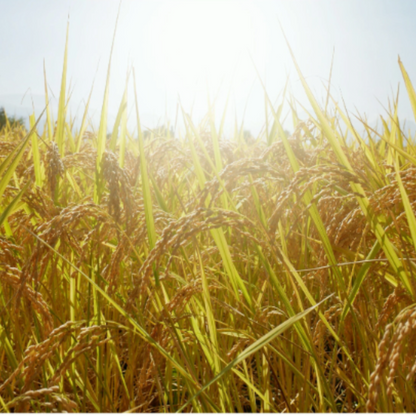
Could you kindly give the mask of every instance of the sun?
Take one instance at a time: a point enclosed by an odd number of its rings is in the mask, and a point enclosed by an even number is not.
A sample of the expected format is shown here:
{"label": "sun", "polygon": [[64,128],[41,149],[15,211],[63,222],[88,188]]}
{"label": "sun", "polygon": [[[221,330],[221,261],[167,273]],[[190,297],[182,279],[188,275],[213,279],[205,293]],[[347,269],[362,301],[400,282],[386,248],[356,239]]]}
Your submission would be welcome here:
{"label": "sun", "polygon": [[250,55],[254,56],[256,60],[264,60],[264,50],[265,38],[263,17],[253,2],[242,0],[183,0],[173,1],[169,0],[162,5],[149,26],[149,40],[152,46],[152,51],[157,70],[169,91],[181,94],[195,94],[206,88],[207,83],[212,87],[217,88],[221,85],[242,82],[253,76],[253,66],[250,59]]}

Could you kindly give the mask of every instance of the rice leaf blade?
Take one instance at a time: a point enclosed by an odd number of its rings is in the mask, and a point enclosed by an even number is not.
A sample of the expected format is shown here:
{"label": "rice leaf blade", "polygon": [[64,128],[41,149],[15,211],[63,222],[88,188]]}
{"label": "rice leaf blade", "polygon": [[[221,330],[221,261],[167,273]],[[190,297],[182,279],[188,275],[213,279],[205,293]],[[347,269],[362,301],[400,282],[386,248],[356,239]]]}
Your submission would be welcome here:
{"label": "rice leaf blade", "polygon": [[224,376],[229,371],[242,361],[246,359],[257,351],[268,345],[275,338],[287,329],[303,318],[313,310],[317,308],[323,301],[310,308],[290,318],[275,328],[259,339],[241,353],[233,360],[218,374],[208,383],[201,388],[189,401],[176,412],[179,413],[193,400],[197,398],[201,394],[210,386]]}

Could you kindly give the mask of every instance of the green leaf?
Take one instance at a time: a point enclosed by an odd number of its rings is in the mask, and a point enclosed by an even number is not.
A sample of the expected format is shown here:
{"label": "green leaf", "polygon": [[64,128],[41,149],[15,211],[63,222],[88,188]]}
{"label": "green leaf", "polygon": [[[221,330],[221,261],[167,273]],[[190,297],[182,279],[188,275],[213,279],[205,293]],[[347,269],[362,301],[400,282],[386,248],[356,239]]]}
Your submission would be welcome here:
{"label": "green leaf", "polygon": [[102,107],[101,114],[100,122],[97,140],[97,154],[95,176],[94,199],[95,204],[99,204],[101,200],[102,188],[103,186],[102,181],[102,177],[101,164],[106,145],[107,133],[107,116],[108,108],[109,90],[111,66],[111,62],[112,58],[118,21],[120,10],[121,3],[120,3],[115,26],[112,42],[107,72],[107,76]]}
{"label": "green leaf", "polygon": [[[32,149],[32,153],[35,173],[36,183],[37,187],[42,187],[42,182],[43,184],[42,177],[41,166],[39,149],[38,144],[38,142],[36,130],[35,129],[31,135]],[[35,116],[33,113],[29,118],[30,124],[30,126],[32,129],[35,123]]]}
{"label": "green leaf", "polygon": [[408,223],[412,239],[413,245],[416,251],[416,219],[407,193],[404,187],[403,182],[400,175],[398,156],[396,156],[394,165],[396,173],[396,178],[399,188]]}
{"label": "green leaf", "polygon": [[416,93],[411,82],[410,78],[407,73],[401,60],[398,56],[398,61],[405,83],[409,98],[413,112],[416,121]]}
{"label": "green leaf", "polygon": [[46,107],[42,112],[38,119],[24,139],[23,139],[19,147],[18,145],[0,166],[0,174],[4,172],[4,175],[0,181],[0,202],[1,204],[3,194],[5,190],[8,185],[11,178],[24,153],[24,151],[29,142],[29,140],[46,109]]}
{"label": "green leaf", "polygon": [[45,63],[45,61],[43,62],[44,66],[44,78],[45,98],[47,108],[46,113],[48,132],[48,137],[49,141],[53,141],[53,131],[52,126],[53,124],[50,109],[49,99],[47,81]]}
{"label": "green leaf", "polygon": [[111,151],[115,152],[116,148],[118,135],[120,124],[124,114],[126,113],[127,109],[127,84],[128,80],[127,78],[125,90],[120,104],[116,119],[114,124],[112,133],[109,146]]}
{"label": "green leaf", "polygon": [[119,137],[119,164],[121,168],[124,168],[125,158],[126,147],[127,125],[127,88],[126,90],[126,107],[125,111],[123,111],[122,115],[120,132]]}
{"label": "green leaf", "polygon": [[29,181],[20,191],[18,194],[12,201],[4,210],[0,216],[0,227],[7,218],[13,211],[15,207],[20,200],[23,195],[29,187],[31,183],[31,181]]}
{"label": "green leaf", "polygon": [[225,374],[251,355],[263,348],[273,341],[275,338],[307,315],[329,298],[326,298],[319,303],[290,318],[263,336],[247,348],[233,360],[218,374],[205,385],[176,412],[179,413],[192,401],[202,393],[209,387],[225,375]]}
{"label": "green leaf", "polygon": [[[148,236],[149,246],[151,250],[155,247],[156,241],[156,232],[154,223],[152,201],[150,190],[149,179],[147,170],[147,166],[144,148],[144,141],[141,126],[138,106],[136,85],[135,72],[133,68],[133,73],[135,97],[136,119],[137,119],[138,137],[139,151],[141,175],[142,187],[145,211],[145,216]],[[154,273],[156,284],[159,285],[158,273],[155,269]]]}
{"label": "green leaf", "polygon": [[93,89],[94,84],[93,84],[86,104],[80,129],[79,131],[77,140],[76,145],[76,152],[79,152],[83,138],[83,136],[87,126],[87,117],[89,105]]}
{"label": "green leaf", "polygon": [[60,94],[59,100],[58,113],[57,126],[55,140],[58,146],[59,151],[62,158],[65,152],[65,145],[64,141],[65,127],[66,105],[66,88],[67,66],[68,45],[69,27],[69,20],[67,24],[66,39],[64,57],[64,61],[62,74]]}

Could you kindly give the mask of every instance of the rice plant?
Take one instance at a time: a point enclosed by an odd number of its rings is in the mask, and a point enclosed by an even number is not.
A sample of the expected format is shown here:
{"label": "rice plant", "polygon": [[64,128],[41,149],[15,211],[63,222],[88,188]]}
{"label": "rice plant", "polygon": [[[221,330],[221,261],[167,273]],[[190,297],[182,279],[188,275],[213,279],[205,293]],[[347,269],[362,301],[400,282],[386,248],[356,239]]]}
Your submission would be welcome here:
{"label": "rice plant", "polygon": [[[293,133],[289,136],[281,125],[282,108],[288,104],[286,95],[276,109],[264,90],[268,116],[258,138],[245,138],[243,126],[236,127],[232,138],[223,137],[223,122],[218,127],[211,110],[198,126],[181,107],[185,133],[172,137],[170,129],[143,134],[136,96],[129,97],[126,89],[113,130],[107,138],[108,77],[98,133],[88,123],[88,103],[79,130],[66,113],[66,51],[56,124],[52,121],[46,90],[46,124],[41,135],[35,115],[31,116],[29,132],[21,124],[6,124],[0,132],[0,407],[3,412],[406,412],[416,412],[414,345],[416,341],[415,275],[416,271],[416,144],[398,120],[397,101],[393,102],[387,116],[382,117],[382,133],[361,121],[361,134],[328,91],[329,106],[322,107],[316,100],[297,66],[299,75],[314,113],[302,120],[292,105]],[[416,118],[416,95],[402,62],[398,62]],[[127,102],[134,103],[137,135],[127,128]],[[136,85],[134,72],[127,82]]]}

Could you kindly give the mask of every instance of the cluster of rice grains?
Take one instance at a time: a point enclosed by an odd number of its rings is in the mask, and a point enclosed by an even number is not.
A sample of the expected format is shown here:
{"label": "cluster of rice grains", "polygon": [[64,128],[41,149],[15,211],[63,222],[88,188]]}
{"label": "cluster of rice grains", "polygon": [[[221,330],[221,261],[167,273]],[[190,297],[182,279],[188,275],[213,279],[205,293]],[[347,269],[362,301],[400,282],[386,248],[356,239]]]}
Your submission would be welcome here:
{"label": "cluster of rice grains", "polygon": [[[128,143],[107,142],[97,165],[99,137],[85,130],[58,143],[45,132],[34,148],[36,136],[18,151],[26,135],[19,126],[0,131],[0,163],[12,153],[20,158],[11,172],[1,164],[2,206],[0,248],[0,405],[1,411],[99,412],[137,411],[312,412],[416,411],[414,346],[416,338],[414,230],[404,203],[403,194],[413,212],[416,208],[415,145],[389,147],[384,139],[393,140],[386,124],[382,140],[370,135],[361,141],[344,139],[333,118],[325,120],[339,137],[338,151],[315,121],[297,122],[290,138],[276,133],[276,124],[264,138],[245,140],[238,131],[233,139],[223,140],[207,121],[197,128],[188,120],[186,137],[146,134],[142,142],[147,169],[144,177],[139,142],[127,135]],[[363,197],[395,250],[403,275],[409,277],[410,287],[396,272],[359,201]],[[344,152],[353,170],[340,163],[339,152]],[[311,307],[307,314],[296,322],[293,317]],[[276,337],[274,330],[280,325],[287,325]],[[144,190],[147,183],[150,197]]]}

